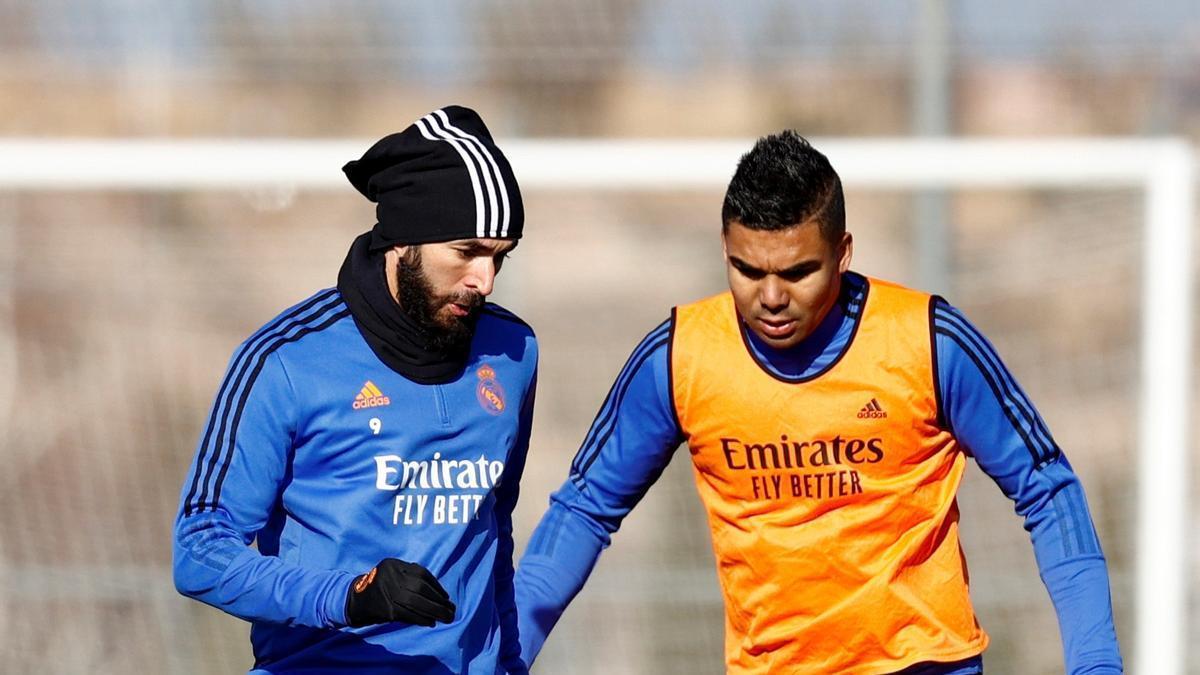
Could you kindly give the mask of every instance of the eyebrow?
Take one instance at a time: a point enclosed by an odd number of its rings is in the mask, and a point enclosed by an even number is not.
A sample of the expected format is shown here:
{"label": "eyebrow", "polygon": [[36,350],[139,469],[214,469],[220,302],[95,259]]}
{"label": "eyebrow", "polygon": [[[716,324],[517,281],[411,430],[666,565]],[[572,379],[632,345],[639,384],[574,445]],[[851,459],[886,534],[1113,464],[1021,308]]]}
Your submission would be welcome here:
{"label": "eyebrow", "polygon": [[477,240],[466,240],[456,244],[463,250],[473,255],[480,255],[484,254],[493,255],[507,254],[516,248],[519,242],[515,240],[511,240],[511,245],[506,247],[502,244],[498,247],[494,248]]}
{"label": "eyebrow", "polygon": [[781,276],[789,276],[812,270],[820,266],[820,263],[816,261],[803,261],[785,269],[774,272],[760,269],[734,256],[730,256],[730,262],[740,270],[747,272],[764,275],[771,274],[775,274]]}

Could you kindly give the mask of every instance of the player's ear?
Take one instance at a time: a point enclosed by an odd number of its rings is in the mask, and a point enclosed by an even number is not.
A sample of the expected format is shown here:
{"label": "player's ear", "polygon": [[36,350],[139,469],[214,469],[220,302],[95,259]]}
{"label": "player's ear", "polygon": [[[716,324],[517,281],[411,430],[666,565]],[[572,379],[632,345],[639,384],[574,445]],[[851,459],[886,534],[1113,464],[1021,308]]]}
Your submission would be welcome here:
{"label": "player's ear", "polygon": [[853,247],[853,239],[850,232],[844,232],[840,243],[838,252],[839,260],[838,268],[840,273],[845,273],[849,269],[852,257]]}
{"label": "player's ear", "polygon": [[390,264],[395,265],[399,260],[404,259],[406,255],[412,248],[412,246],[404,245],[394,245],[385,252],[385,260]]}

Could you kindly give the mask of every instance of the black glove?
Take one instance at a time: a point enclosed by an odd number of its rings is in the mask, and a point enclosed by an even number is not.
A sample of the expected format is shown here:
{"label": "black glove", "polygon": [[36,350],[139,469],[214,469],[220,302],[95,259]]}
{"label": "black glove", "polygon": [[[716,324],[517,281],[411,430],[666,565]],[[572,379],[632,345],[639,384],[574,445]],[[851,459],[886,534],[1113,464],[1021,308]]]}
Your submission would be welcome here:
{"label": "black glove", "polygon": [[420,565],[388,557],[367,573],[356,578],[348,593],[345,613],[348,626],[356,627],[398,621],[429,627],[433,627],[436,622],[448,623],[454,619],[455,606],[449,599],[448,594],[430,572]]}

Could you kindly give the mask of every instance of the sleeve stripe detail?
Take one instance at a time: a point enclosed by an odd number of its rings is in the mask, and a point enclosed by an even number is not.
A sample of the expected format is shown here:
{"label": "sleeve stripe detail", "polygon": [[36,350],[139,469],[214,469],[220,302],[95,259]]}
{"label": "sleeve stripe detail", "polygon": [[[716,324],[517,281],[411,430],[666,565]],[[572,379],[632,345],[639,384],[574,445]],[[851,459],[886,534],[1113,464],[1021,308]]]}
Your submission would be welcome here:
{"label": "sleeve stripe detail", "polygon": [[667,389],[668,401],[672,419],[681,443],[685,438],[676,404],[675,389],[674,358],[674,349],[677,323],[676,319],[677,308],[673,306],[669,320],[670,324],[668,333],[667,358]]}
{"label": "sleeve stripe detail", "polygon": [[330,288],[316,294],[311,298],[294,309],[278,317],[273,321],[257,331],[250,338],[246,340],[243,348],[248,347],[250,343],[278,330],[287,330],[278,328],[289,320],[293,319],[316,305],[336,297],[340,299],[340,295],[336,289]]}
{"label": "sleeve stripe detail", "polygon": [[[632,376],[623,383],[615,405],[613,409],[612,421],[608,424],[602,436],[594,443],[592,455],[581,468],[579,472],[582,476],[600,454],[600,449],[606,444],[616,427],[616,416],[615,411],[619,408],[632,381]],[[669,338],[664,337],[654,344],[651,350],[644,355],[634,370],[638,370],[654,353],[668,344]]]}
{"label": "sleeve stripe detail", "polygon": [[620,373],[606,397],[605,401],[593,422],[592,426],[584,442],[584,446],[589,445],[601,426],[607,422],[613,411],[614,395],[624,380],[632,377],[638,366],[634,364],[647,349],[650,344],[668,334],[668,320],[651,331],[636,347]]}
{"label": "sleeve stripe detail", "polygon": [[1057,454],[1052,451],[1049,456],[1042,456],[1045,450],[1029,436],[1029,432],[1017,418],[1013,411],[1013,406],[1007,402],[1005,397],[991,372],[986,367],[964,341],[962,337],[953,332],[941,327],[935,329],[937,334],[946,335],[957,343],[974,363],[981,373],[995,396],[1000,403],[1005,415],[1024,442],[1036,466],[1042,466]]}
{"label": "sleeve stripe detail", "polygon": [[617,417],[616,413],[634,376],[648,358],[656,351],[669,343],[670,339],[669,327],[671,323],[668,319],[648,334],[634,351],[612,387],[587,436],[583,445],[572,463],[572,475],[581,476],[592,464],[615,427]]}
{"label": "sleeve stripe detail", "polygon": [[1069,515],[1070,511],[1064,504],[1066,496],[1063,491],[1060,491],[1052,497],[1052,502],[1058,526],[1064,557],[1071,557],[1075,554],[1073,548],[1071,535],[1071,531],[1075,529],[1071,523],[1071,519]]}
{"label": "sleeve stripe detail", "polygon": [[330,317],[320,324],[307,327],[291,336],[277,340],[269,349],[260,356],[255,368],[239,400],[237,411],[230,429],[229,441],[226,445],[225,455],[222,461],[222,467],[215,483],[211,505],[214,510],[219,501],[221,489],[228,470],[236,443],[236,437],[241,416],[252,385],[265,364],[266,358],[277,349],[284,344],[297,341],[308,334],[321,331],[325,329],[349,315],[349,309],[344,309]]}
{"label": "sleeve stripe detail", "polygon": [[990,372],[979,359],[977,355],[969,349],[963,338],[945,328],[937,327],[934,333],[947,336],[959,345],[980,371],[996,398],[1000,403],[1005,415],[1013,427],[1022,438],[1035,464],[1040,464],[1041,460],[1037,449],[1024,426],[1017,420],[1009,404],[1005,403],[1005,398]]}
{"label": "sleeve stripe detail", "polygon": [[929,335],[931,351],[932,381],[936,411],[936,420],[939,427],[945,430],[951,430],[950,423],[947,416],[941,384],[940,371],[935,328],[936,322],[934,317],[935,309],[939,307],[941,298],[935,295],[930,297],[928,309]]}
{"label": "sleeve stripe detail", "polygon": [[[205,510],[215,510],[219,497],[220,487],[228,469],[243,408],[253,384],[269,355],[285,343],[295,341],[312,332],[326,328],[350,313],[340,298],[334,293],[320,296],[283,317],[245,342],[232,363],[220,390],[205,432],[184,511],[186,516]],[[297,316],[323,297],[333,299],[305,316]],[[219,464],[221,468],[209,501],[209,488]],[[236,398],[238,404],[231,424],[227,423]],[[313,325],[324,316],[329,316],[323,323]],[[288,337],[288,333],[297,328],[302,329]],[[329,312],[340,307],[331,317]],[[230,437],[225,441],[227,427]],[[256,364],[251,372],[251,362]]]}
{"label": "sleeve stripe detail", "polygon": [[[189,492],[184,504],[185,515],[191,515],[194,510],[192,504],[200,484],[205,457],[209,450],[211,437],[221,404],[242,361],[251,352],[261,346],[262,341],[279,332],[286,332],[291,326],[284,326],[290,319],[301,323],[326,311],[331,305],[327,305],[317,310],[315,314],[305,318],[295,319],[318,303],[337,296],[337,291],[332,288],[317,295],[293,310],[282,315],[255,333],[245,341],[235,356],[222,382],[202,440],[195,470]],[[208,477],[204,477],[204,483],[207,487]]]}
{"label": "sleeve stripe detail", "polygon": [[1082,497],[1077,485],[1066,485],[1052,497],[1052,501],[1062,540],[1063,550],[1066,557],[1077,555],[1095,555],[1100,553],[1098,542],[1090,525],[1090,521],[1082,504]]}
{"label": "sleeve stripe detail", "polygon": [[1071,520],[1078,535],[1077,539],[1080,549],[1080,555],[1101,554],[1099,543],[1091,519],[1088,515],[1082,490],[1079,484],[1071,484],[1065,488],[1066,500],[1070,507]]}
{"label": "sleeve stripe detail", "polygon": [[553,556],[559,537],[559,532],[562,528],[564,519],[563,514],[552,505],[546,512],[544,522],[534,530],[528,545],[526,555],[536,555]]}
{"label": "sleeve stripe detail", "polygon": [[[935,322],[939,320],[945,323],[946,334],[958,333],[964,340],[956,340],[986,376],[990,374],[990,379],[999,383],[999,387],[993,387],[994,391],[1004,391],[1004,397],[997,393],[997,398],[1006,409],[1012,408],[1027,424],[1030,432],[1026,442],[1032,440],[1031,449],[1036,449],[1035,459],[1039,465],[1053,461],[1060,453],[1049,432],[1031,404],[1002,363],[986,339],[961,316],[939,306],[935,312]],[[1010,415],[1010,420],[1016,419]]]}

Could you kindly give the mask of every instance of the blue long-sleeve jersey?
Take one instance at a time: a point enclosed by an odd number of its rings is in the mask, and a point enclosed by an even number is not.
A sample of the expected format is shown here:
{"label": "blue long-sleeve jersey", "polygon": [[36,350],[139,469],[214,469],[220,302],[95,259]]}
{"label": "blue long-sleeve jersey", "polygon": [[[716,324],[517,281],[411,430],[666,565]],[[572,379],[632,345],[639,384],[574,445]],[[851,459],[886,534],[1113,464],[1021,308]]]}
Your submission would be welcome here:
{"label": "blue long-sleeve jersey", "polygon": [[[1054,604],[1059,623],[1068,674],[1106,675],[1123,672],[1113,624],[1107,569],[1079,481],[1041,418],[985,337],[955,308],[937,297],[933,310],[934,349],[943,423],[1013,503],[1031,537],[1040,574]],[[633,352],[601,408],[571,468],[569,479],[552,495],[550,506],[535,531],[517,571],[516,588],[523,656],[531,664],[551,629],[585,582],[612,533],[660,475],[683,439],[672,401],[668,348],[671,330],[670,319],[651,331]],[[814,333],[789,351],[771,349],[742,326],[754,358],[782,379],[800,379],[826,369],[846,351],[853,337],[867,286],[861,275],[844,274],[842,296]],[[980,657],[955,663],[923,665],[911,675],[975,675],[983,671]]]}
{"label": "blue long-sleeve jersey", "polygon": [[[484,305],[464,372],[452,382],[420,385],[389,369],[368,347],[338,292],[330,288],[284,312],[244,342],[231,359],[183,486],[174,537],[174,578],[180,592],[250,621],[256,672],[438,673],[522,673],[514,605],[511,519],[529,440],[536,377],[537,345],[529,326],[496,305]],[[346,628],[345,603],[351,581],[388,556],[421,564],[432,572],[458,607],[453,622],[430,628],[399,623]]]}

